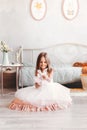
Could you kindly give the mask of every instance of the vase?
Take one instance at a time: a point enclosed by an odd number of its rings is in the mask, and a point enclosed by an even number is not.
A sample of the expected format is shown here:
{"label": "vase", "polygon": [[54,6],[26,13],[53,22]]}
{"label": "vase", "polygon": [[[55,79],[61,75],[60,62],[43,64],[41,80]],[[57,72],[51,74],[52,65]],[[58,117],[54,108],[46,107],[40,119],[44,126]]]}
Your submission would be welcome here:
{"label": "vase", "polygon": [[5,65],[9,65],[9,61],[8,52],[3,52],[3,57],[2,64]]}

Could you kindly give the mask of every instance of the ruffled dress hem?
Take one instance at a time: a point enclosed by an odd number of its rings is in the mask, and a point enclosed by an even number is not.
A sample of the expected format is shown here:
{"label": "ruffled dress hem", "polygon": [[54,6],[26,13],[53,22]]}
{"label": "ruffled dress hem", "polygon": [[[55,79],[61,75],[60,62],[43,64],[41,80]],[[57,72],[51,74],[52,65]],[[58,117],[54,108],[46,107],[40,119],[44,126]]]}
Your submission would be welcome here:
{"label": "ruffled dress hem", "polygon": [[[66,108],[61,108],[60,105],[59,107],[57,103],[55,103],[43,106],[39,106],[33,105],[30,103],[25,102],[19,99],[15,98],[11,103],[9,106],[10,109],[13,110],[26,111],[32,112],[45,111],[54,111],[64,109]],[[68,104],[67,107],[68,107],[72,104]]]}

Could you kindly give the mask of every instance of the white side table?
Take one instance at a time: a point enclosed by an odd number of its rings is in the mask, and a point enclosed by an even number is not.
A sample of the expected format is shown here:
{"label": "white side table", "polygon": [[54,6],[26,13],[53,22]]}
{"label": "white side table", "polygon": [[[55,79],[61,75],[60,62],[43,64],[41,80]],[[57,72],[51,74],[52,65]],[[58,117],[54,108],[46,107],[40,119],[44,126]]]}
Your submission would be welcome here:
{"label": "white side table", "polygon": [[[19,71],[21,71],[21,79],[22,77],[22,70],[23,64],[17,64],[19,63],[15,64],[3,65],[2,64],[0,65],[1,71],[1,93],[3,96],[3,88],[4,90],[3,85],[3,69],[6,68],[4,69],[9,68],[11,68],[9,67],[16,69],[16,90],[18,90],[19,86]],[[23,83],[22,82],[22,87],[23,87]],[[22,79],[20,80],[22,81]]]}

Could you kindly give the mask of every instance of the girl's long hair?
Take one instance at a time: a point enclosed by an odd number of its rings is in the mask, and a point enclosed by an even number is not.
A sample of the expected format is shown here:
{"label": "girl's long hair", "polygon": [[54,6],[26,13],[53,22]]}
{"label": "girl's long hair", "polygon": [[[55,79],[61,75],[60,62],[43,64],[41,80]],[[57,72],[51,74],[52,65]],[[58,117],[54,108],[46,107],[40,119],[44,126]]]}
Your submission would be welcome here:
{"label": "girl's long hair", "polygon": [[49,60],[48,56],[46,52],[42,52],[38,55],[36,63],[36,68],[35,75],[37,75],[37,70],[40,69],[40,62],[42,57],[44,57],[45,58],[47,63],[47,68],[46,66],[48,74],[48,75],[52,72],[52,68],[50,66],[50,58]]}

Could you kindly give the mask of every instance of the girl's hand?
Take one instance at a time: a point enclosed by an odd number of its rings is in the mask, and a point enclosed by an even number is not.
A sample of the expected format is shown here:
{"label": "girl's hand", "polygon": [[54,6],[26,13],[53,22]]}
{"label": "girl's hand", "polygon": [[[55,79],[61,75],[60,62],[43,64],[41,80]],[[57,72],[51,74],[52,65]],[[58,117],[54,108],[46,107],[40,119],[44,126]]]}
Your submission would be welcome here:
{"label": "girl's hand", "polygon": [[39,88],[40,86],[40,84],[36,83],[35,84],[35,88]]}
{"label": "girl's hand", "polygon": [[46,80],[46,76],[42,75],[42,77],[45,81]]}

